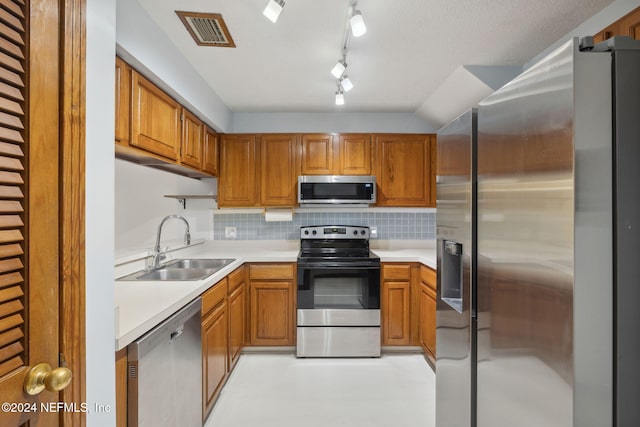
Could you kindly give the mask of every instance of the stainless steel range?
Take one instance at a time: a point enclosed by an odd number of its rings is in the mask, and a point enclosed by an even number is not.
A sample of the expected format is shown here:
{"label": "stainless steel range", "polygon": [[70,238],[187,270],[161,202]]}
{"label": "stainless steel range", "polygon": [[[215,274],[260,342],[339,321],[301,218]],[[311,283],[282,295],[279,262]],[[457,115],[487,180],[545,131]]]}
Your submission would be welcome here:
{"label": "stainless steel range", "polygon": [[301,228],[301,249],[298,257],[297,332],[297,357],[379,357],[381,340],[380,333],[380,259],[369,250],[369,228],[357,226],[311,226]]}

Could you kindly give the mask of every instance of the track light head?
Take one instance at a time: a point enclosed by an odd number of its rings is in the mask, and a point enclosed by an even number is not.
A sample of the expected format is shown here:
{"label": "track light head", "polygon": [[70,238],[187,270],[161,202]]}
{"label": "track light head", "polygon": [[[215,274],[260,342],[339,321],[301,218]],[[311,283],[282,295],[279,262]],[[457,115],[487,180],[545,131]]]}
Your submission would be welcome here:
{"label": "track light head", "polygon": [[276,23],[280,14],[283,9],[285,4],[284,0],[269,0],[269,1],[263,12],[263,15],[268,18],[271,22]]}
{"label": "track light head", "polygon": [[355,10],[349,21],[352,33],[354,37],[359,37],[366,33],[366,26],[362,15],[359,10]]}
{"label": "track light head", "polygon": [[352,82],[348,76],[347,75],[343,75],[343,76],[340,80],[340,85],[344,91],[345,92],[349,92],[354,86]]}
{"label": "track light head", "polygon": [[346,62],[342,59],[338,61],[331,71],[331,74],[336,78],[340,78],[346,70],[347,66]]}
{"label": "track light head", "polygon": [[345,101],[344,98],[344,94],[342,90],[340,89],[337,90],[335,94],[335,104],[339,106],[344,105]]}

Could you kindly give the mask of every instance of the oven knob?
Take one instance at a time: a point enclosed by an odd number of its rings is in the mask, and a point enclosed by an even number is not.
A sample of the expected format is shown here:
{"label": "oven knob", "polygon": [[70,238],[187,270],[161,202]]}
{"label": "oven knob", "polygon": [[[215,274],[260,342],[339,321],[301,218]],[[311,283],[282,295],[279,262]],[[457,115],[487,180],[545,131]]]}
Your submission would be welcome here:
{"label": "oven knob", "polygon": [[359,234],[358,233],[357,230],[354,230],[353,233],[355,235]]}
{"label": "oven knob", "polygon": [[312,232],[313,235],[316,235],[317,233],[316,229],[315,231],[314,229]]}
{"label": "oven knob", "polygon": [[365,230],[361,230],[361,234],[364,235],[366,234],[366,231]]}
{"label": "oven knob", "polygon": [[309,235],[309,230],[305,230],[304,233],[305,235]]}

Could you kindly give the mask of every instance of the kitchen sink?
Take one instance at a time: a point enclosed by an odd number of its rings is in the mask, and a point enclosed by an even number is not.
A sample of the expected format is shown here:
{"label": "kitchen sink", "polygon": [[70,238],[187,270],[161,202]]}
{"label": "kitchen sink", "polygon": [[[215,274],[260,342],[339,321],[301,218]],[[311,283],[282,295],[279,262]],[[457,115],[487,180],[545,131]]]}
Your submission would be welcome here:
{"label": "kitchen sink", "polygon": [[217,270],[231,263],[236,259],[180,259],[165,265],[164,268],[169,269],[213,269]]}
{"label": "kitchen sink", "polygon": [[144,270],[116,279],[119,281],[194,281],[201,280],[215,273],[222,268],[235,261],[235,259],[182,259],[173,261],[158,268],[150,271]]}
{"label": "kitchen sink", "polygon": [[179,269],[161,268],[143,274],[135,278],[135,280],[144,280],[153,281],[157,280],[162,281],[191,281],[200,280],[216,272],[216,269]]}

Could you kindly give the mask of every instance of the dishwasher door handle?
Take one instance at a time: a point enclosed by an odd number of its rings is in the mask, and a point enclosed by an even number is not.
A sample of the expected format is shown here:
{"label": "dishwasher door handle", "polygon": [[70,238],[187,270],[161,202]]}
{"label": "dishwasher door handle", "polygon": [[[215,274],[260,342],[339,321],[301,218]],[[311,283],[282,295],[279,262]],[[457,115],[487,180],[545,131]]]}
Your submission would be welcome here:
{"label": "dishwasher door handle", "polygon": [[180,326],[180,327],[170,334],[170,341],[172,342],[176,339],[181,335],[182,335],[184,328],[184,324]]}

